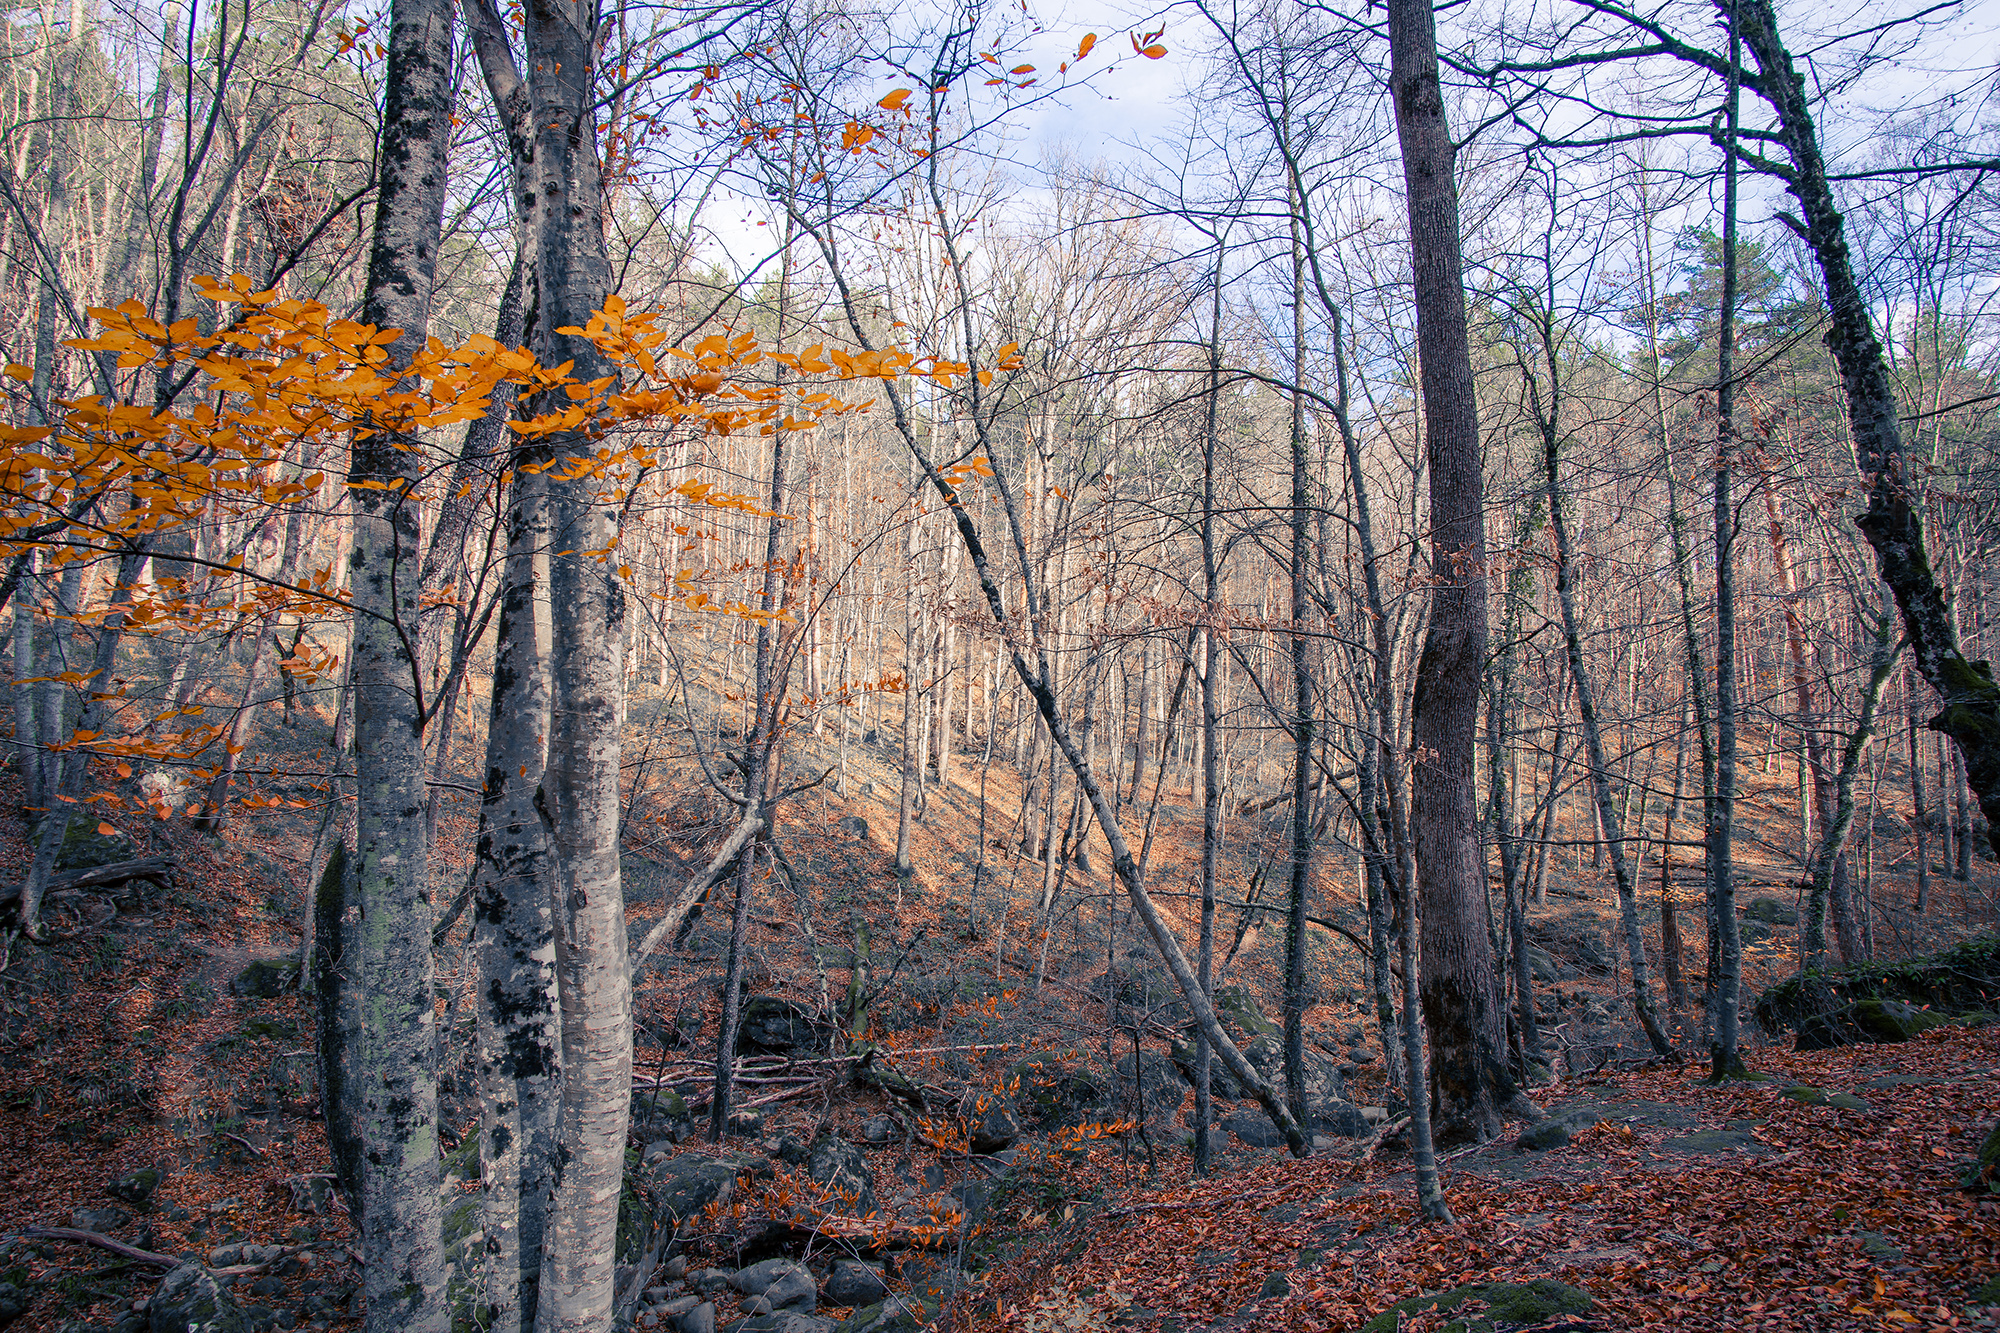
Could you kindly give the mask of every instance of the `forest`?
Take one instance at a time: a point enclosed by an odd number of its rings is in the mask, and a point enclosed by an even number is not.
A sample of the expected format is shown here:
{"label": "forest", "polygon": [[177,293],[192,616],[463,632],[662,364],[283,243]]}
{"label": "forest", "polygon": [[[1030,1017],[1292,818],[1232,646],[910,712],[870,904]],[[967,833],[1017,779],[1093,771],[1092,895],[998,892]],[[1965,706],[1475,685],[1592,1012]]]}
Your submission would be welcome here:
{"label": "forest", "polygon": [[2000,40],[1977,2],[1179,0],[1156,10],[822,0],[46,0],[0,18],[0,649],[8,674],[0,805],[0,1327],[85,1333],[1087,1330],[1937,1329],[2000,1327],[2000,688],[1988,658],[2000,596]]}

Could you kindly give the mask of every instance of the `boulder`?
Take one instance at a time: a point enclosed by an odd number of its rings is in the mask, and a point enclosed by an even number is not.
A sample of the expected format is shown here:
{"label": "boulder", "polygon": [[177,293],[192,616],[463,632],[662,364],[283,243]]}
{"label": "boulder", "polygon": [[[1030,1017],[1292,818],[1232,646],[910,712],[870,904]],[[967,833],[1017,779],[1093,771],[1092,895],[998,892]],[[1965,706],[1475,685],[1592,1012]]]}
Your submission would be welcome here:
{"label": "boulder", "polygon": [[1043,1131],[1072,1127],[1100,1117],[1109,1097],[1109,1079],[1100,1071],[1085,1063],[1069,1063],[1050,1055],[1035,1055],[1018,1062],[1009,1069],[1009,1081],[1019,1081],[1015,1095],[1018,1114]]}
{"label": "boulder", "polygon": [[801,1050],[818,1050],[824,1046],[826,1034],[824,1025],[818,1022],[812,1010],[797,1002],[770,995],[757,995],[746,998],[740,1013],[737,1048],[740,1053],[773,1053],[786,1054]]}
{"label": "boulder", "polygon": [[104,834],[99,831],[100,818],[95,812],[72,816],[67,824],[54,867],[57,871],[86,870],[134,859],[138,853],[130,839],[120,833]]}
{"label": "boulder", "polygon": [[885,1115],[867,1117],[862,1126],[862,1139],[872,1146],[882,1146],[892,1142],[896,1134],[896,1126],[894,1120]]}
{"label": "boulder", "polygon": [[1829,1012],[1809,1017],[1798,1025],[1795,1046],[1800,1051],[1822,1050],[1851,1044],[1886,1044],[1907,1041],[1921,1033],[1946,1024],[1950,1021],[1947,1017],[1899,1000],[1863,999],[1842,1006]]}
{"label": "boulder", "polygon": [[712,1302],[701,1302],[678,1316],[676,1323],[679,1333],[715,1333],[717,1325],[717,1306]]}
{"label": "boulder", "polygon": [[1192,1017],[1192,1012],[1174,982],[1163,973],[1151,968],[1128,964],[1094,977],[1089,984],[1090,993],[1110,1007],[1113,1022],[1121,1032],[1142,1031],[1154,1023],[1169,1025],[1184,1023]]}
{"label": "boulder", "polygon": [[1189,1090],[1174,1062],[1167,1057],[1150,1051],[1142,1051],[1136,1056],[1129,1052],[1118,1061],[1115,1106],[1120,1113],[1136,1115],[1150,1123],[1170,1118],[1180,1107]]}
{"label": "boulder", "polygon": [[844,1307],[859,1307],[883,1300],[889,1293],[880,1269],[873,1265],[853,1260],[838,1260],[834,1264],[821,1293],[829,1305]]}
{"label": "boulder", "polygon": [[921,1333],[929,1324],[934,1312],[920,1301],[899,1297],[892,1297],[879,1303],[858,1310],[834,1327],[833,1333]]}
{"label": "boulder", "polygon": [[1602,1119],[1600,1113],[1587,1108],[1578,1108],[1548,1116],[1528,1127],[1517,1139],[1515,1145],[1518,1151],[1540,1151],[1564,1146],[1571,1142],[1575,1132]]}
{"label": "boulder", "polygon": [[1325,1098],[1308,1100],[1307,1108],[1312,1130],[1322,1135],[1351,1139],[1367,1137],[1371,1132],[1371,1126],[1361,1107],[1344,1099]]}
{"label": "boulder", "polygon": [[738,1174],[738,1165],[734,1162],[699,1156],[689,1155],[665,1159],[657,1164],[650,1194],[654,1212],[660,1217],[680,1224],[691,1218],[710,1203],[725,1201],[731,1196]]}
{"label": "boulder", "polygon": [[1222,1127],[1248,1146],[1267,1149],[1286,1147],[1285,1134],[1262,1112],[1237,1111],[1220,1121]]}
{"label": "boulder", "polygon": [[26,1295],[13,1282],[0,1282],[0,1328],[10,1324],[25,1314],[29,1303]]}
{"label": "boulder", "polygon": [[1020,1137],[1021,1127],[1009,1099],[997,1094],[983,1094],[973,1102],[968,1112],[970,1149],[977,1154],[992,1154],[1010,1146]]}
{"label": "boulder", "polygon": [[72,1226],[78,1229],[102,1233],[113,1231],[129,1220],[129,1214],[118,1208],[85,1208],[72,1211],[70,1220]]}
{"label": "boulder", "polygon": [[240,1308],[215,1275],[198,1263],[184,1263],[170,1272],[150,1299],[147,1309],[147,1333],[248,1333],[249,1326]]}
{"label": "boulder", "polygon": [[[1336,1064],[1309,1046],[1304,1053],[1304,1090],[1308,1103],[1347,1100],[1345,1086]],[[1246,1058],[1268,1084],[1275,1088],[1283,1088],[1285,1082],[1283,1042],[1280,1035],[1272,1033],[1257,1037],[1243,1051]]]}
{"label": "boulder", "polygon": [[1741,914],[1746,920],[1760,922],[1770,926],[1790,926],[1798,924],[1799,914],[1796,905],[1775,897],[1764,896],[1752,899],[1742,907]]}
{"label": "boulder", "polygon": [[856,1216],[865,1216],[875,1210],[877,1206],[872,1177],[865,1156],[858,1147],[831,1134],[821,1134],[809,1147],[807,1159],[807,1173],[812,1180],[828,1189],[839,1201],[843,1211]]}
{"label": "boulder", "polygon": [[[1217,1055],[1210,1053],[1210,1088],[1212,1098],[1222,1101],[1235,1101],[1244,1099],[1248,1094]],[[1174,1042],[1170,1049],[1170,1056],[1184,1081],[1193,1087],[1196,1076],[1196,1053],[1193,1027],[1184,1028],[1184,1039]],[[1240,1042],[1244,1039],[1234,1038]]]}
{"label": "boulder", "polygon": [[837,828],[843,835],[856,840],[866,840],[869,835],[869,825],[867,820],[861,816],[849,815],[840,818],[837,822]]}
{"label": "boulder", "polygon": [[231,993],[243,998],[276,998],[283,995],[296,984],[299,972],[298,961],[293,958],[254,961],[233,978],[229,986]]}
{"label": "boulder", "polygon": [[1247,987],[1238,982],[1216,988],[1213,1000],[1214,1007],[1225,1031],[1239,1045],[1260,1035],[1279,1032],[1279,1026],[1264,1015]]}
{"label": "boulder", "polygon": [[162,1169],[150,1166],[137,1169],[112,1181],[105,1187],[106,1193],[119,1200],[140,1208],[146,1207],[152,1196],[167,1176]]}
{"label": "boulder", "polygon": [[743,1307],[748,1314],[766,1314],[781,1310],[789,1310],[809,1314],[817,1307],[818,1287],[812,1275],[805,1267],[789,1260],[773,1258],[744,1268],[732,1276],[731,1285],[748,1298]]}
{"label": "boulder", "polygon": [[1984,1139],[1976,1156],[1963,1175],[1961,1183],[1965,1189],[2000,1193],[2000,1121],[1995,1126]]}

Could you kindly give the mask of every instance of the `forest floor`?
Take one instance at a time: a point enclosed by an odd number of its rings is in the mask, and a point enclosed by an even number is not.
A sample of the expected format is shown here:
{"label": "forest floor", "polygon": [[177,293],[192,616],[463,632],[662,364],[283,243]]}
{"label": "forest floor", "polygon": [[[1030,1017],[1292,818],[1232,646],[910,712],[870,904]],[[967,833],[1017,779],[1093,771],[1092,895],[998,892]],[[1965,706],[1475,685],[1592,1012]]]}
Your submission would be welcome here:
{"label": "forest floor", "polygon": [[[981,1297],[980,1328],[1036,1333],[1091,1328],[1425,1331],[1483,1313],[1508,1293],[1465,1288],[1549,1278],[1581,1290],[1590,1302],[1580,1312],[1538,1311],[1523,1322],[1535,1328],[1777,1330],[2000,1328],[2000,1201],[1962,1191],[1958,1182],[2000,1109],[2000,1030],[1942,1029],[1911,1043],[1808,1054],[1759,1051],[1756,1081],[1711,1086],[1685,1064],[1606,1074],[1545,1092],[1545,1110],[1578,1126],[1569,1143],[1539,1151],[1517,1147],[1514,1134],[1449,1157],[1442,1174],[1455,1225],[1417,1223],[1408,1155],[1353,1162],[1334,1155],[1296,1162],[1270,1153],[1208,1180],[1170,1179],[1078,1213],[993,1272]],[[1403,1321],[1371,1322],[1400,1306]]]}
{"label": "forest floor", "polygon": [[[953,1311],[960,1325],[1041,1333],[1094,1327],[1348,1329],[1406,1301],[1475,1283],[1553,1278],[1587,1291],[1591,1307],[1542,1326],[1826,1329],[1994,1326],[1972,1292],[2000,1277],[1996,1206],[1957,1191],[1956,1178],[2000,1107],[2000,1034],[1951,1028],[1909,1044],[1799,1056],[1753,1040],[1750,1064],[1770,1080],[1710,1089],[1688,1065],[1625,1069],[1632,1045],[1616,954],[1606,955],[1611,896],[1583,862],[1563,857],[1532,923],[1550,964],[1537,998],[1563,1054],[1564,1082],[1536,1093],[1557,1114],[1596,1110],[1565,1147],[1517,1153],[1510,1135],[1445,1164],[1456,1227],[1413,1227],[1411,1175],[1389,1144],[1361,1164],[1337,1154],[1296,1162],[1225,1136],[1218,1174],[1192,1182],[1186,1152],[1167,1142],[1149,1170],[1126,1143],[1101,1143],[1024,1176],[1013,1209],[990,1220],[995,1259]],[[296,955],[316,812],[244,814],[212,838],[173,821],[121,816],[140,852],[173,858],[174,887],[80,894],[51,904],[52,945],[13,944],[0,972],[0,1267],[0,1325],[16,1302],[21,1332],[134,1329],[160,1268],[34,1229],[92,1230],[138,1251],[181,1257],[246,1243],[284,1247],[237,1294],[280,1328],[348,1325],[357,1281],[350,1223],[326,1187],[327,1157],[312,1075],[313,1014],[298,994],[232,994],[246,966]],[[929,794],[910,881],[893,876],[894,749],[854,744],[844,796],[823,790],[793,802],[782,835],[800,883],[761,882],[752,900],[753,988],[824,1007],[837,998],[861,927],[878,977],[893,979],[871,1012],[876,1034],[898,1048],[956,1047],[938,1062],[967,1083],[995,1083],[1024,1051],[1094,1050],[1111,1034],[1094,976],[1147,950],[1110,892],[1103,862],[1063,870],[1046,933],[1036,919],[1042,864],[1021,855],[1013,766],[995,761],[983,817],[977,756],[959,755],[952,785]],[[626,881],[635,940],[728,822],[678,766],[638,745]],[[658,954],[637,979],[640,1069],[712,1048],[728,914],[708,912],[681,950]],[[1280,934],[1257,890],[1284,832],[1279,821],[1233,820],[1222,931],[1235,979],[1274,1009]],[[1993,925],[1994,868],[1981,862],[1970,885],[1938,883],[1932,917],[1885,919],[1880,944],[1895,951]],[[1315,933],[1314,1032],[1367,1029],[1364,976],[1354,951],[1332,934]],[[768,1107],[766,1134],[830,1130],[857,1141],[887,1107],[879,1092],[845,1087]],[[1183,787],[1163,804],[1151,876],[1165,909],[1192,934],[1193,814]],[[1784,780],[1745,805],[1747,898],[1787,884]],[[917,1206],[971,1166],[907,1141],[876,1168],[894,1204]],[[283,771],[324,772],[324,718],[308,718],[255,782],[265,794],[311,794]],[[438,895],[447,901],[464,878],[476,811],[470,798],[448,795],[439,815]],[[463,924],[441,955],[441,1029],[463,1035],[471,1019]],[[1791,971],[1790,930],[1751,945],[1747,981],[1753,990]],[[0,814],[0,879],[19,880],[29,856],[19,818]],[[1328,916],[1365,929],[1341,865],[1324,870]],[[1386,1102],[1381,1058],[1355,1046],[1354,1101]],[[142,1206],[107,1195],[107,1185],[148,1166],[166,1180]],[[456,1134],[477,1118],[448,1057],[446,1119]],[[1699,969],[1695,887],[1676,878],[1691,974]],[[1817,1104],[1795,1086],[1856,1095],[1866,1109]],[[1442,1327],[1449,1312],[1413,1309],[1400,1328]],[[0,772],[0,812],[19,809],[12,776]],[[1697,1026],[1684,1010],[1679,1037],[1691,1049]],[[1884,897],[1908,894],[1884,869]],[[1658,948],[1657,901],[1646,928]]]}

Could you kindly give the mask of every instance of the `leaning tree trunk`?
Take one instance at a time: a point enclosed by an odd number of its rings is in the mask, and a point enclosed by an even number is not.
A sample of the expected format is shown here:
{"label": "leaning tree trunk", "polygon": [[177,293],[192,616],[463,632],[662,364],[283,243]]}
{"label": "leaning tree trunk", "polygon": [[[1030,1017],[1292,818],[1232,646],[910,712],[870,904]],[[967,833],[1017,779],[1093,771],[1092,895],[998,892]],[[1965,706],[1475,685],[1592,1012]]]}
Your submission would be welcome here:
{"label": "leaning tree trunk", "polygon": [[[358,1188],[368,1333],[441,1333],[450,1326],[441,1242],[431,904],[425,834],[424,705],[412,638],[418,624],[421,507],[411,494],[424,478],[423,455],[395,431],[379,430],[354,444],[351,467],[353,647],[357,779],[356,844],[351,873],[358,920],[342,950],[359,990],[360,1029],[350,1093],[362,1142]],[[365,321],[403,332],[388,348],[392,365],[407,366],[425,344],[440,234],[454,96],[450,0],[396,0],[392,8],[378,202],[363,309]]]}
{"label": "leaning tree trunk", "polygon": [[[626,603],[622,585],[602,553],[616,546],[618,511],[600,498],[603,480],[587,472],[551,483],[555,558],[551,561],[553,725],[543,795],[554,859],[556,962],[560,1002],[562,1091],[557,1153],[546,1220],[536,1327],[542,1333],[596,1333],[609,1327],[614,1308],[615,1238],[630,1102],[632,1010],[619,852]],[[545,364],[573,361],[575,378],[587,382],[615,371],[590,340],[555,330],[582,327],[611,294],[612,276],[603,230],[605,197],[596,140],[593,82],[601,23],[594,0],[537,0],[529,5],[525,37],[536,146],[535,236],[540,346]],[[556,438],[555,453],[588,453],[593,442],[581,435]]]}
{"label": "leaning tree trunk", "polygon": [[[1485,878],[1475,775],[1478,713],[1487,637],[1482,459],[1467,327],[1452,143],[1440,86],[1433,14],[1429,0],[1387,0],[1391,61],[1390,85],[1404,164],[1430,491],[1431,613],[1415,683],[1412,740],[1414,755],[1412,827],[1421,896],[1423,1011],[1431,1039],[1437,1128],[1441,1142],[1491,1139],[1501,1131],[1501,1107],[1518,1095],[1505,1061],[1505,1023],[1486,920]],[[1442,1200],[1425,1200],[1426,1216],[1443,1212]]]}
{"label": "leaning tree trunk", "polygon": [[1759,66],[1753,86],[1776,112],[1776,132],[1792,161],[1786,183],[1803,213],[1803,233],[1822,273],[1827,301],[1827,342],[1840,373],[1852,436],[1870,487],[1868,509],[1854,520],[1876,553],[1879,576],[1896,597],[1913,661],[1942,703],[1929,725],[1952,738],[1962,755],[1968,781],[1986,817],[1992,846],[2000,854],[2000,688],[1988,663],[1968,661],[1928,557],[1917,490],[1901,436],[1899,411],[1884,350],[1853,272],[1844,225],[1829,183],[1805,84],[1781,38],[1771,0],[1718,0],[1718,8],[1736,7],[1741,36]]}

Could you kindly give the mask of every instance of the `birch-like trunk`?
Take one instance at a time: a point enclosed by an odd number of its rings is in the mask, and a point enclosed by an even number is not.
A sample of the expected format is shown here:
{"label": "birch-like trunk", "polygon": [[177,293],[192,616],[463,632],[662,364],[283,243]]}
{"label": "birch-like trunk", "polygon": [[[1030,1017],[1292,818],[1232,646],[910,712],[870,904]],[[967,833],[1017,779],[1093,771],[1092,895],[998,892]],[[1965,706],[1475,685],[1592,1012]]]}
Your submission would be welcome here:
{"label": "birch-like trunk", "polygon": [[[633,1018],[619,855],[626,601],[608,553],[618,542],[618,511],[599,498],[605,482],[587,474],[551,483],[553,542],[550,572],[552,615],[552,729],[541,803],[554,857],[556,967],[560,1000],[562,1092],[555,1166],[546,1220],[535,1328],[542,1333],[599,1333],[610,1326],[615,1302],[615,1237],[630,1100]],[[603,230],[605,198],[594,121],[594,74],[602,21],[593,0],[534,0],[527,9],[526,60],[536,147],[531,233],[536,239],[538,350],[548,365],[574,360],[574,377],[587,382],[613,373],[613,368],[589,340],[553,330],[583,326],[612,292],[612,276]],[[588,437],[557,437],[555,454],[589,452]]]}
{"label": "birch-like trunk", "polygon": [[549,844],[535,798],[543,782],[550,719],[548,679],[537,612],[537,558],[548,544],[547,483],[540,473],[524,469],[527,451],[517,449],[508,517],[508,541],[495,654],[480,834],[476,854],[473,936],[480,974],[474,1071],[481,1093],[481,1183],[486,1262],[484,1303],[491,1333],[521,1333],[534,1327],[560,1096],[560,1062]]}
{"label": "birch-like trunk", "polygon": [[[431,900],[424,823],[424,703],[413,639],[419,624],[420,505],[411,494],[425,474],[415,442],[383,429],[354,444],[349,492],[354,522],[348,574],[355,613],[353,641],[357,808],[350,914],[342,957],[358,993],[360,1021],[351,1093],[351,1108],[364,1149],[359,1164],[360,1226],[367,1333],[443,1333],[449,1326],[441,1240]],[[439,241],[453,106],[453,9],[448,0],[395,0],[391,14],[380,180],[363,311],[365,321],[402,333],[388,348],[392,365],[407,366],[426,340]]]}

